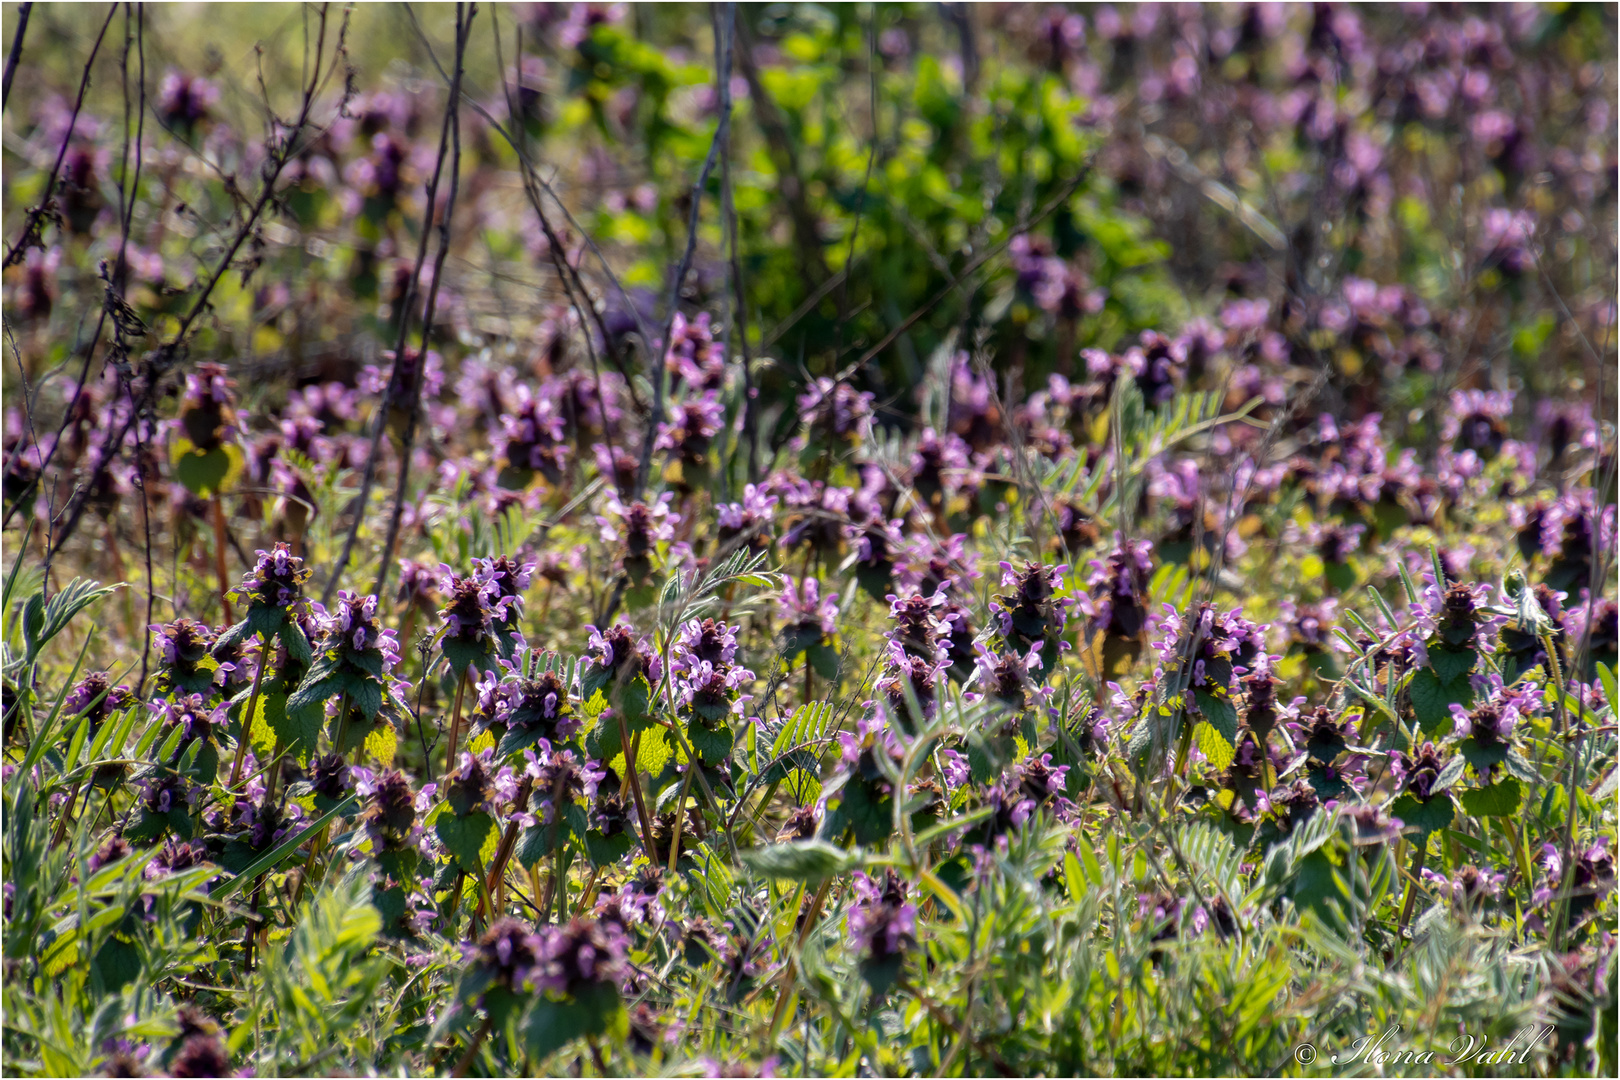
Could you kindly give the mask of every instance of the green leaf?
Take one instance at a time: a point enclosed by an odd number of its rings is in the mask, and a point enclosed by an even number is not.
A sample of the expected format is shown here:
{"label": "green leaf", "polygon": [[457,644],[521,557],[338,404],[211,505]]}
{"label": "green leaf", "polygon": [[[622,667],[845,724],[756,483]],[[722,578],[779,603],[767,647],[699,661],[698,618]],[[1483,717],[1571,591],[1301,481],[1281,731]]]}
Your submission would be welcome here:
{"label": "green leaf", "polygon": [[180,453],[175,460],[176,476],[185,487],[197,496],[206,498],[221,490],[232,469],[232,459],[226,447],[222,445],[210,451],[188,450]]}
{"label": "green leaf", "polygon": [[1229,767],[1235,759],[1235,749],[1231,742],[1213,725],[1204,721],[1199,721],[1194,729],[1193,736],[1195,743],[1214,769],[1223,770]]}
{"label": "green leaf", "polygon": [[[733,748],[734,738],[729,726],[718,730],[712,730],[701,720],[695,717],[688,722],[687,733],[693,749],[703,764],[711,768],[716,766],[728,758]],[[643,747],[646,741],[644,735]]]}
{"label": "green leaf", "polygon": [[178,749],[179,744],[184,734],[184,725],[176,723],[159,748],[157,754],[157,761],[164,763],[170,763]]}
{"label": "green leaf", "polygon": [[564,822],[539,823],[523,829],[514,852],[520,863],[527,869],[531,869],[558,848],[566,843],[570,835],[570,830]]}
{"label": "green leaf", "polygon": [[822,641],[808,647],[806,651],[807,658],[813,670],[824,679],[835,680],[838,675],[841,657],[836,644]]}
{"label": "green leaf", "polygon": [[1066,852],[1063,863],[1065,884],[1071,900],[1077,900],[1087,895],[1091,890],[1078,860],[1072,852]]}
{"label": "green leaf", "polygon": [[1458,744],[1458,751],[1465,760],[1477,770],[1481,772],[1506,760],[1511,751],[1508,746],[1498,743],[1482,746],[1471,736]]}
{"label": "green leaf", "polygon": [[24,612],[23,621],[26,644],[25,664],[31,664],[41,649],[62,631],[78,613],[94,602],[124,586],[120,584],[102,587],[94,580],[74,578],[45,603],[43,591],[30,598]]}
{"label": "green leaf", "polygon": [[839,875],[860,864],[860,854],[848,852],[833,844],[818,839],[770,845],[746,850],[740,853],[744,862],[755,872],[767,877],[805,882],[812,885],[818,885],[827,878]]}
{"label": "green leaf", "polygon": [[513,727],[505,731],[497,746],[495,757],[503,761],[527,748],[532,747],[544,737],[545,733],[541,726],[527,727]]}
{"label": "green leaf", "polygon": [[1351,909],[1351,901],[1345,889],[1342,877],[1335,873],[1337,864],[1327,849],[1312,852],[1301,859],[1292,893],[1295,903],[1303,909],[1310,910],[1332,925],[1342,925],[1345,912]]}
{"label": "green leaf", "polygon": [[120,940],[116,937],[108,937],[101,946],[92,961],[109,991],[116,994],[138,977],[142,972],[141,953],[137,944]]}
{"label": "green leaf", "polygon": [[633,735],[656,724],[653,714],[653,691],[645,677],[638,674],[622,686],[615,698],[616,704],[622,712],[629,732]]}
{"label": "green leaf", "polygon": [[289,657],[300,664],[309,664],[313,656],[310,643],[295,619],[289,619],[284,621],[278,635],[281,642],[287,649]]}
{"label": "green leaf", "polygon": [[1238,747],[1238,709],[1226,696],[1218,696],[1203,690],[1196,690],[1191,692],[1205,721],[1200,727],[1208,727],[1225,742],[1225,748],[1212,754],[1204,742],[1216,742],[1194,730],[1194,736],[1199,742],[1199,747],[1218,769],[1223,769],[1230,764]]}
{"label": "green leaf", "polygon": [[351,703],[368,718],[375,717],[382,707],[383,701],[383,690],[380,684],[368,678],[355,680],[350,684]]}
{"label": "green leaf", "polygon": [[1454,755],[1446,761],[1435,781],[1431,788],[1431,792],[1441,792],[1447,790],[1463,777],[1467,762],[1461,755]]}
{"label": "green leaf", "polygon": [[617,863],[634,847],[636,842],[633,836],[626,830],[607,836],[593,830],[585,833],[584,840],[587,853],[592,863],[598,866],[604,866]]}
{"label": "green leaf", "polygon": [[1453,720],[1449,706],[1455,703],[1466,707],[1471,702],[1473,691],[1469,680],[1461,679],[1449,684],[1442,684],[1432,670],[1426,668],[1417,670],[1407,688],[1416,718],[1421,729],[1429,735],[1442,734],[1450,730]]}
{"label": "green leaf", "polygon": [[376,723],[364,739],[365,752],[371,759],[384,766],[392,764],[398,745],[398,738],[392,723],[380,716]]}
{"label": "green leaf", "polygon": [[494,669],[493,655],[485,646],[456,639],[446,639],[442,644],[443,653],[456,677],[461,677],[470,667],[481,671]]}
{"label": "green leaf", "polygon": [[[659,775],[674,757],[675,748],[665,730],[660,726],[653,726],[641,732],[635,765],[637,772],[655,776]],[[624,760],[622,750],[615,770],[622,776]]]}
{"label": "green leaf", "polygon": [[1506,777],[1489,786],[1464,791],[1461,797],[1464,809],[1470,814],[1477,817],[1498,816],[1509,816],[1516,813],[1522,801],[1523,788],[1517,779]]}
{"label": "green leaf", "polygon": [[893,806],[891,797],[877,795],[857,776],[851,776],[836,793],[828,796],[827,802],[828,808],[821,830],[823,836],[841,836],[845,829],[854,829],[856,843],[869,846],[887,840],[893,833]]}
{"label": "green leaf", "polygon": [[1526,759],[1516,750],[1509,750],[1506,756],[1505,764],[1508,772],[1518,779],[1532,785],[1538,784],[1541,778],[1533,764]]}
{"label": "green leaf", "polygon": [[1477,656],[1476,651],[1470,648],[1456,650],[1444,645],[1437,644],[1428,648],[1429,666],[1442,684],[1450,684],[1472,672],[1476,664]]}
{"label": "green leaf", "polygon": [[336,674],[319,675],[322,665],[317,665],[308,672],[303,682],[289,697],[286,706],[289,714],[303,718],[303,714],[312,713],[317,717],[317,725],[325,702],[338,694],[344,682],[343,676]]}
{"label": "green leaf", "polygon": [[441,814],[435,824],[435,831],[447,850],[465,872],[477,874],[482,866],[487,866],[498,846],[499,832],[492,818],[482,810],[460,817],[450,813]]}
{"label": "green leaf", "polygon": [[1401,795],[1389,808],[1390,816],[1400,819],[1406,827],[1416,829],[1425,835],[1446,828],[1453,820],[1454,812],[1450,796],[1443,794],[1437,795],[1426,803],[1422,803],[1409,793]]}
{"label": "green leaf", "polygon": [[627,1033],[628,1019],[615,988],[607,984],[594,984],[577,992],[571,1000],[556,1000],[546,997],[537,998],[520,1024],[524,1049],[536,1067],[541,1066],[544,1060],[576,1039],[585,1036]]}
{"label": "green leaf", "polygon": [[615,717],[607,716],[600,718],[586,730],[584,737],[584,746],[587,756],[600,761],[610,761],[616,758],[622,758],[624,749],[619,726]]}

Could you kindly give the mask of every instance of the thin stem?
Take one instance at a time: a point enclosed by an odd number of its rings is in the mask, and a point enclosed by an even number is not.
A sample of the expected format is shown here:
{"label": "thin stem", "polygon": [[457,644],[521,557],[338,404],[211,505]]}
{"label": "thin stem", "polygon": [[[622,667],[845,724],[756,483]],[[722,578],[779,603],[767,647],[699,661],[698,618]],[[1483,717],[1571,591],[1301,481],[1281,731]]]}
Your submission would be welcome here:
{"label": "thin stem", "polygon": [[9,95],[21,51],[33,4],[29,1],[20,5],[18,20],[4,70],[3,81],[3,89],[0,89],[0,109],[9,101]]}
{"label": "thin stem", "polygon": [[228,787],[235,789],[239,783],[252,723],[260,693],[264,672],[271,659],[269,636],[261,633],[261,652],[247,706],[240,719],[241,734],[233,764]]}
{"label": "thin stem", "polygon": [[224,624],[228,626],[235,624],[228,596],[227,569],[225,553],[226,537],[226,527],[221,500],[216,492],[212,502],[212,518],[215,541],[215,564]]}
{"label": "thin stem", "polygon": [[[57,179],[72,139],[90,81],[94,63],[111,22],[120,6],[115,2],[110,7],[84,67],[76,100],[54,164],[42,191],[41,203],[30,211],[16,244],[6,253],[3,265],[8,268],[20,262],[31,246],[30,241],[41,228],[40,219],[53,200]],[[20,47],[28,11],[22,12],[4,79],[4,91],[7,96],[14,71],[13,63]]]}
{"label": "thin stem", "polygon": [[466,1077],[473,1062],[489,1033],[492,1027],[492,1017],[487,1013],[482,1023],[475,1033],[465,1052],[458,1061],[452,1072],[453,1077]]}
{"label": "thin stem", "polygon": [[449,734],[446,770],[447,775],[455,769],[461,717],[464,695],[470,672],[470,667],[463,671],[457,686],[452,723]]}
{"label": "thin stem", "polygon": [[701,761],[693,760],[688,762],[688,767],[675,808],[675,823],[668,869],[671,876],[676,873],[685,815],[685,807],[693,776],[697,769],[701,768]]}
{"label": "thin stem", "polygon": [[491,866],[488,879],[488,887],[494,890],[503,877],[506,865],[515,846],[518,827],[517,813],[522,811],[527,804],[532,790],[533,778],[526,775],[520,785],[514,801],[514,814],[508,824]]}
{"label": "thin stem", "polygon": [[1413,857],[1413,861],[1399,923],[1399,928],[1403,935],[1407,926],[1415,903],[1417,891],[1427,852],[1427,834],[1420,834]]}
{"label": "thin stem", "polygon": [[644,800],[636,769],[636,762],[639,734],[636,743],[632,743],[622,711],[615,709],[625,755],[625,776],[623,782],[628,784],[633,797],[642,829],[641,839],[643,848],[650,864],[656,866],[658,861],[652,845],[652,824]]}
{"label": "thin stem", "polygon": [[[784,967],[779,982],[778,995],[767,1038],[767,1045],[773,1045],[784,1021],[788,1002],[792,996],[791,985],[796,973],[795,960],[790,956]],[[818,889],[797,940],[795,952],[801,951],[818,917],[833,880],[828,877]]]}

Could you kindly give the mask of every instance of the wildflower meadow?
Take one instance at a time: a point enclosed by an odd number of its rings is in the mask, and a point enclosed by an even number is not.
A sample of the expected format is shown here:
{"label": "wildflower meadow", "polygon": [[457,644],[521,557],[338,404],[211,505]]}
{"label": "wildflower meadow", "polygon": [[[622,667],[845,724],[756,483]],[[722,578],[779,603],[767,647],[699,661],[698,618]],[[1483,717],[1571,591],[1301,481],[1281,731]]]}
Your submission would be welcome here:
{"label": "wildflower meadow", "polygon": [[5,4],[3,126],[3,975],[0,1068],[13,1076],[1616,1075],[1616,976],[1616,9],[1612,4]]}

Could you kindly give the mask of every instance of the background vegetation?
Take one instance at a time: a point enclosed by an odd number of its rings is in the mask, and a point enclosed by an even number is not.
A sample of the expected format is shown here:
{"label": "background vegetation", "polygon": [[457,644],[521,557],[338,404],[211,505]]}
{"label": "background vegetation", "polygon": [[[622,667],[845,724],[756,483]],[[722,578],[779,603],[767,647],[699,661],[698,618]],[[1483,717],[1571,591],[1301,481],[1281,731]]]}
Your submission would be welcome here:
{"label": "background vegetation", "polygon": [[[761,5],[7,5],[4,125],[4,1067],[25,1074],[633,1073],[1002,1074],[1489,1071],[1614,1072],[1615,607],[1614,594],[1615,17],[1611,7]],[[1357,1040],[1400,1029],[1380,1051],[1434,1051],[1430,1061],[1358,1057]]]}

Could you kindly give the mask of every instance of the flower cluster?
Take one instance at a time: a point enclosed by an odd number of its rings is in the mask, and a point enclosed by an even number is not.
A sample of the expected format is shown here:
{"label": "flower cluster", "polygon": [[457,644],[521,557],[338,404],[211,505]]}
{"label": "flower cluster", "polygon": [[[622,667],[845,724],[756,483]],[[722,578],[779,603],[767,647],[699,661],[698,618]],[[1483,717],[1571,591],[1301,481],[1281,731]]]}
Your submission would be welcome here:
{"label": "flower cluster", "polygon": [[754,682],[753,672],[733,662],[737,652],[736,627],[709,619],[687,621],[680,628],[670,648],[670,670],[678,701],[712,728],[731,713],[740,714],[752,695],[738,692]]}

